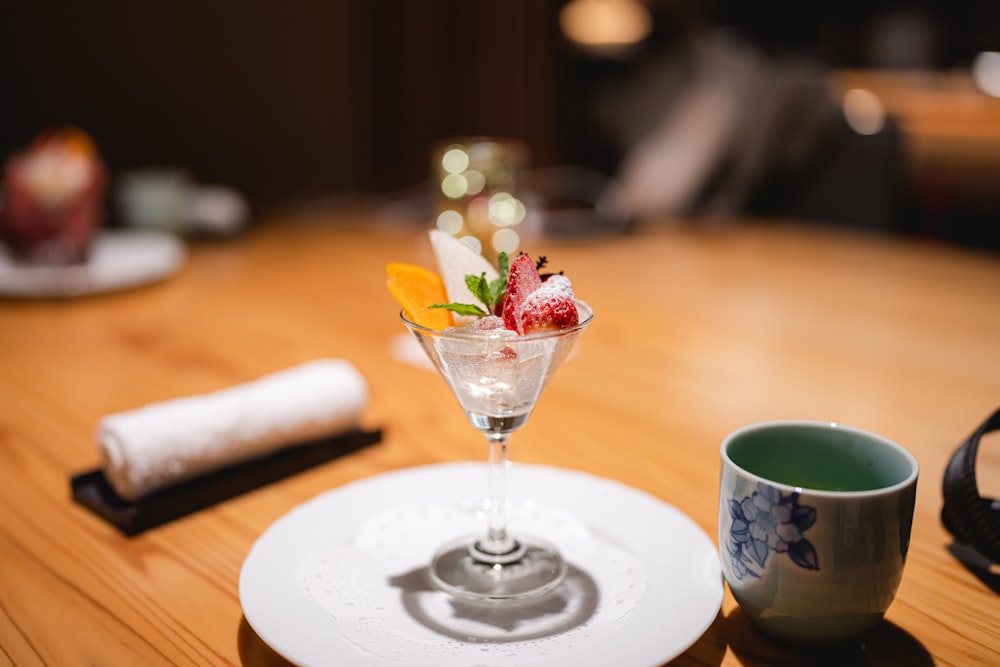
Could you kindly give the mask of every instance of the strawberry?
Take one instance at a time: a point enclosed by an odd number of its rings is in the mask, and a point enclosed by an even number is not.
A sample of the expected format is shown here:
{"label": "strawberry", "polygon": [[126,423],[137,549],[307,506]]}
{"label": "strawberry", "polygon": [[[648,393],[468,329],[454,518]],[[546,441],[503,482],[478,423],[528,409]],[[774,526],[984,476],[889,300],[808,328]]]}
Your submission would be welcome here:
{"label": "strawberry", "polygon": [[527,254],[521,254],[511,262],[508,275],[506,293],[503,299],[502,314],[506,328],[520,333],[524,333],[521,323],[523,307],[528,297],[542,285],[542,281],[535,264]]}
{"label": "strawberry", "polygon": [[524,334],[568,328],[579,324],[579,316],[575,303],[573,290],[569,279],[562,275],[552,275],[524,301],[521,315],[520,332]]}
{"label": "strawberry", "polygon": [[521,334],[562,329],[577,325],[579,320],[572,287],[568,278],[559,274],[548,276],[544,283],[538,272],[538,268],[528,255],[520,255],[511,263],[507,284],[507,290],[503,303],[503,319],[506,327]]}

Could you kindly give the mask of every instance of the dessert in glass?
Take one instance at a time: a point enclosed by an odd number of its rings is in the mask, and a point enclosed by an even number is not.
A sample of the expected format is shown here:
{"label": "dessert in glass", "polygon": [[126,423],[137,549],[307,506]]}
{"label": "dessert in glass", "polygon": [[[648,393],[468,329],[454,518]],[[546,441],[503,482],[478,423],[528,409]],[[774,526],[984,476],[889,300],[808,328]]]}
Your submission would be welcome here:
{"label": "dessert in glass", "polygon": [[107,178],[106,169],[90,136],[76,127],[42,132],[28,148],[9,157],[3,165],[3,191],[0,195],[0,238],[10,248],[13,259],[26,264],[47,265],[71,265],[86,262],[92,243],[103,221],[104,210],[103,199]]}
{"label": "dessert in glass", "polygon": [[487,529],[481,534],[457,537],[439,548],[430,565],[430,576],[438,587],[457,597],[470,600],[523,600],[539,597],[556,589],[567,574],[567,566],[556,547],[541,538],[513,533],[507,529],[507,438],[526,423],[541,393],[594,316],[591,307],[575,298],[570,280],[561,274],[540,274],[545,259],[536,262],[524,253],[511,261],[501,253],[498,268],[458,240],[436,230],[430,233],[442,276],[410,264],[389,264],[387,286],[403,307],[401,317],[460,404],[472,425],[484,435],[488,444]]}

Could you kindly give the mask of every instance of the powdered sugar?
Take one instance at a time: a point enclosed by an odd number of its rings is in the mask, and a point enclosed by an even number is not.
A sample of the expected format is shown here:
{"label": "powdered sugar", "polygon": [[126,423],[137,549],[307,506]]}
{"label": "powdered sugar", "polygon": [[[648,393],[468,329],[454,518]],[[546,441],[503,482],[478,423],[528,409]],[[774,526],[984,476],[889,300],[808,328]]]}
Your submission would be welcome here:
{"label": "powdered sugar", "polygon": [[533,292],[527,298],[524,305],[525,310],[531,308],[533,304],[536,304],[546,300],[566,298],[572,301],[574,298],[574,291],[570,279],[561,274],[557,274],[551,276],[546,280]]}

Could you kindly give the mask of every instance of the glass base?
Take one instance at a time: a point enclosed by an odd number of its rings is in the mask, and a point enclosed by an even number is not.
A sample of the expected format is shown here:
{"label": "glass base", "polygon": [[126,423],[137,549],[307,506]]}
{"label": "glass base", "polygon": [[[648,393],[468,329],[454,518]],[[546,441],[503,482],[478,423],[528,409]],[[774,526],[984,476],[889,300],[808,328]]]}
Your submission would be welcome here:
{"label": "glass base", "polygon": [[567,566],[555,546],[538,538],[518,539],[512,552],[500,557],[481,553],[476,549],[477,537],[466,537],[445,544],[434,557],[430,566],[430,577],[440,589],[459,598],[476,601],[527,600],[542,596],[556,589],[566,576]]}

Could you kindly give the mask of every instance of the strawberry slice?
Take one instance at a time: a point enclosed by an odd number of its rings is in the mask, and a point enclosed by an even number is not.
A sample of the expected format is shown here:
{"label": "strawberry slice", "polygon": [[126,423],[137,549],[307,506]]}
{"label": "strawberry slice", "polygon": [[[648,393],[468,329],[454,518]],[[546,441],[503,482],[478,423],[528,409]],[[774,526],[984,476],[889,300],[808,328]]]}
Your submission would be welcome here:
{"label": "strawberry slice", "polygon": [[527,254],[522,254],[512,261],[509,268],[507,290],[503,301],[502,314],[506,327],[521,334],[525,333],[521,324],[523,307],[528,297],[543,284],[534,261]]}
{"label": "strawberry slice", "polygon": [[580,321],[570,280],[561,274],[550,275],[543,281],[535,264],[528,255],[524,254],[516,258],[510,265],[507,290],[503,305],[503,318],[506,328],[522,334],[563,329],[574,326]]}
{"label": "strawberry slice", "polygon": [[523,334],[564,329],[579,324],[579,315],[575,304],[573,288],[569,279],[562,275],[553,275],[543,282],[541,286],[529,295],[523,305],[520,326]]}

